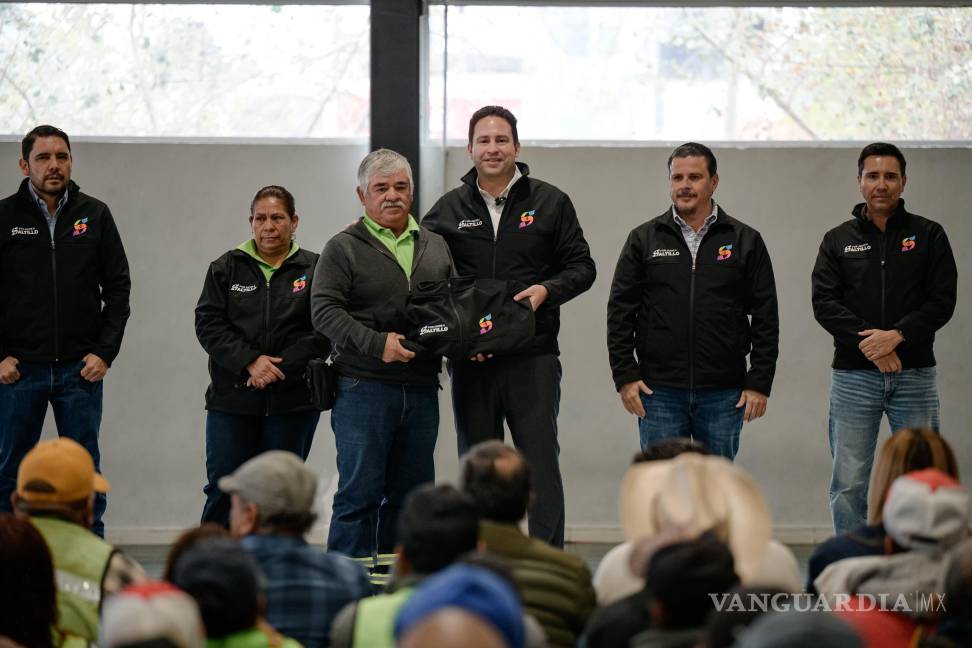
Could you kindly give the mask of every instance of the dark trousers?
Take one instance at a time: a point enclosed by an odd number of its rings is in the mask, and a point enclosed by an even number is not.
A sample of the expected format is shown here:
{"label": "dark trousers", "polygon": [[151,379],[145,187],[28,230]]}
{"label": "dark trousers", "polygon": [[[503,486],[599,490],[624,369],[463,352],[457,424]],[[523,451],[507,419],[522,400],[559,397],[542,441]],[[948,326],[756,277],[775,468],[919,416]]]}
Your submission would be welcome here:
{"label": "dark trousers", "polygon": [[328,550],[341,552],[353,558],[366,558],[378,554],[390,554],[396,545],[398,520],[405,498],[416,487],[435,480],[434,453],[439,423],[437,388],[433,386],[399,385],[341,376],[338,381],[337,398],[331,413],[331,425],[335,435],[339,481],[335,495],[327,543]]}
{"label": "dark trousers", "polygon": [[218,488],[218,479],[230,474],[248,460],[268,450],[284,450],[292,452],[306,461],[321,413],[316,410],[265,416],[241,415],[209,410],[207,414],[206,427],[206,465],[208,482],[204,489],[207,498],[202,514],[202,522],[212,522],[228,527],[231,498]]}
{"label": "dark trousers", "polygon": [[528,512],[529,535],[561,548],[564,542],[564,493],[560,469],[557,419],[560,397],[561,365],[558,356],[551,354],[498,357],[480,363],[469,361],[450,362],[449,367],[452,383],[452,397],[460,456],[478,442],[495,439],[504,440],[504,419],[508,425],[514,445],[522,452],[529,464],[533,479],[534,501]]}

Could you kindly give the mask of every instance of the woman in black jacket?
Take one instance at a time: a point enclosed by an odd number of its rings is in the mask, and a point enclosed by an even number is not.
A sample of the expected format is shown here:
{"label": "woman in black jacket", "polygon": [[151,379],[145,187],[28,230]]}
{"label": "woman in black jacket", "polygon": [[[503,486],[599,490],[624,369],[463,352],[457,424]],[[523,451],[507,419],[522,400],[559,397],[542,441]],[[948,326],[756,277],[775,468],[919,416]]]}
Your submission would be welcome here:
{"label": "woman in black jacket", "polygon": [[211,382],[206,393],[206,458],[208,482],[203,491],[208,495],[201,519],[228,525],[230,498],[218,488],[218,481],[247,460],[269,449],[289,450],[306,460],[320,414],[312,404],[303,376],[308,360],[329,354],[329,341],[314,330],[310,315],[311,285],[319,255],[299,248],[294,239],[299,220],[291,193],[282,187],[272,185],[260,189],[252,200],[250,218],[253,238],[226,253],[211,264],[195,312],[196,336],[208,354]]}

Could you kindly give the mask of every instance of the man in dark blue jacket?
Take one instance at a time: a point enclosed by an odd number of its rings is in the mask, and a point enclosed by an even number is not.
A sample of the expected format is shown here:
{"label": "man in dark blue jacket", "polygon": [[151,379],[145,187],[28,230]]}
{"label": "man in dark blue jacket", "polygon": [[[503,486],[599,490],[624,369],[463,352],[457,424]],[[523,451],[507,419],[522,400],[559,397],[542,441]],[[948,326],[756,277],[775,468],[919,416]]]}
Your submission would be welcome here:
{"label": "man in dark blue jacket", "polygon": [[905,157],[895,145],[876,142],[865,147],[859,156],[857,182],[864,201],[853,208],[853,217],[824,235],[812,275],[812,298],[815,318],[835,339],[830,409],[829,436],[833,465],[830,493],[833,522],[838,535],[866,525],[868,484],[882,415],[886,412],[892,432],[907,427],[939,428],[939,403],[933,347],[935,333],[950,320],[956,303],[957,269],[947,236],[940,224],[906,211],[901,196],[907,180]]}
{"label": "man in dark blue jacket", "polygon": [[[81,192],[71,178],[72,154],[68,135],[54,126],[40,125],[28,133],[22,141],[22,158],[19,163],[25,177],[17,193],[0,202],[0,510],[9,511],[19,463],[40,438],[48,403],[52,405],[59,435],[76,440],[91,454],[97,471],[101,469],[98,436],[102,415],[103,379],[119,350],[129,313],[130,276],[126,255],[111,212],[104,203]],[[106,507],[105,494],[97,494],[92,531],[103,536],[102,515]]]}
{"label": "man in dark blue jacket", "polygon": [[[476,111],[470,119],[468,153],[475,167],[462,178],[462,185],[443,195],[422,220],[423,226],[447,239],[459,276],[522,281],[527,287],[513,297],[516,301],[527,300],[535,312],[536,334],[533,347],[523,352],[491,358],[478,354],[473,358],[450,363],[453,403],[460,455],[481,441],[504,438],[503,420],[507,422],[515,446],[524,453],[534,470],[535,500],[529,511],[529,534],[557,546],[563,546],[564,524],[564,497],[560,471],[557,418],[559,408],[561,369],[557,339],[560,326],[560,306],[589,289],[595,280],[595,265],[570,198],[557,187],[532,177],[528,165],[516,162],[520,148],[515,117],[508,109],[489,105]],[[492,332],[492,324],[484,316],[482,334]]]}

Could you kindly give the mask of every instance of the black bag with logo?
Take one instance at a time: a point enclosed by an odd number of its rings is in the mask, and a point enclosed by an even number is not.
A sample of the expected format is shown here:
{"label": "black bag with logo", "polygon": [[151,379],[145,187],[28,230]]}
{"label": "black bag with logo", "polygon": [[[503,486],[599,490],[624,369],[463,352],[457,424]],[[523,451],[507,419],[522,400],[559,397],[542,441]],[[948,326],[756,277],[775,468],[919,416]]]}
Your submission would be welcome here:
{"label": "black bag with logo", "polygon": [[319,411],[328,411],[335,405],[338,375],[336,369],[324,358],[313,358],[308,362],[304,376],[311,395],[311,402]]}
{"label": "black bag with logo", "polygon": [[514,301],[512,297],[526,287],[522,282],[492,279],[477,279],[469,276],[429,282],[419,282],[413,289],[405,308],[405,316],[409,324],[405,346],[415,351],[444,356],[454,359],[465,359],[480,353],[498,355],[514,354],[532,348],[535,331],[534,314],[528,300]]}

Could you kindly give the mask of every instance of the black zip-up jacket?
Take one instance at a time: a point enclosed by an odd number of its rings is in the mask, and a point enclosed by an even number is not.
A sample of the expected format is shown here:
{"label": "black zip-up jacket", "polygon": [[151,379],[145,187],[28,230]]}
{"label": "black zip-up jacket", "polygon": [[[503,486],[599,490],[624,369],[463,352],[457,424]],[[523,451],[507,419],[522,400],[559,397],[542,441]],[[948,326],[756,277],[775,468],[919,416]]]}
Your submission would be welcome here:
{"label": "black zip-up jacket", "polygon": [[[729,216],[721,207],[699,247],[695,262],[670,209],[631,231],[618,259],[607,309],[607,341],[615,388],[643,379],[650,388],[655,385],[679,388],[744,388],[770,395],[778,354],[779,323],[775,282],[769,254],[758,231]],[[748,353],[750,366],[745,366]]]}
{"label": "black zip-up jacket", "polygon": [[828,232],[821,243],[812,276],[812,300],[815,318],[834,338],[835,353],[832,367],[836,369],[877,369],[857,347],[864,338],[857,333],[866,329],[899,330],[905,339],[895,350],[905,368],[922,368],[936,365],[933,348],[935,332],[948,322],[954,312],[957,286],[957,270],[950,244],[943,228],[937,223],[906,211],[901,199],[883,234],[866,216],[864,203],[857,204],[852,212],[854,217]]}
{"label": "black zip-up jacket", "polygon": [[532,349],[534,353],[559,353],[557,338],[560,326],[559,306],[589,289],[595,280],[596,268],[572,203],[566,194],[551,184],[529,177],[529,166],[517,163],[523,176],[511,187],[495,237],[490,213],[477,187],[477,173],[474,167],[463,177],[461,186],[444,194],[421,221],[423,226],[444,237],[450,248],[458,275],[519,281],[527,285],[542,284],[550,295],[536,313],[536,338]]}
{"label": "black zip-up jacket", "polygon": [[[330,342],[314,330],[310,314],[310,293],[319,254],[301,249],[284,261],[267,282],[258,262],[243,250],[233,249],[210,264],[195,312],[196,336],[209,356],[211,383],[206,392],[206,409],[244,415],[276,415],[314,409],[303,375],[308,361],[315,357],[326,357],[330,350]],[[249,375],[246,367],[261,355],[282,357],[284,361],[276,366],[286,375],[284,380],[275,382],[260,390],[245,386]]]}
{"label": "black zip-up jacket", "polygon": [[329,240],[322,253],[312,294],[312,319],[315,327],[334,342],[334,364],[341,375],[392,384],[437,385],[442,356],[418,353],[410,362],[384,362],[381,358],[388,332],[407,333],[409,327],[404,311],[411,288],[421,282],[445,280],[454,273],[447,245],[440,236],[423,229],[415,233],[411,276],[407,277],[392,252],[369,232],[362,219]]}
{"label": "black zip-up jacket", "polygon": [[52,238],[45,216],[31,195],[25,177],[17,193],[0,201],[0,359],[10,355],[20,361],[37,362],[75,361],[92,352],[110,365],[118,353],[130,311],[129,300],[131,285],[128,262],[117,228],[107,205],[81,192],[77,183],[69,181],[67,201],[57,219]]}

